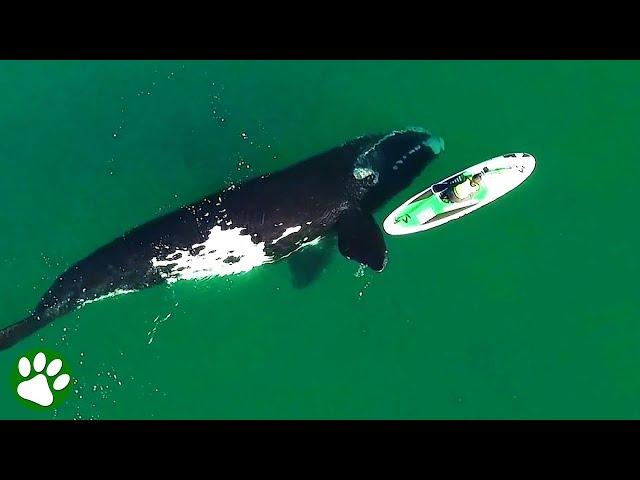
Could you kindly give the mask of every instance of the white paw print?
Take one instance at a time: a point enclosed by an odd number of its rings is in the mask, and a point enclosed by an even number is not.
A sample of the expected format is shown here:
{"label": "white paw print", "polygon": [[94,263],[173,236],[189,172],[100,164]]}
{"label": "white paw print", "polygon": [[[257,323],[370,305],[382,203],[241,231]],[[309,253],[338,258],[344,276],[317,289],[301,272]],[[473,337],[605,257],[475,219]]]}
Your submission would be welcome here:
{"label": "white paw print", "polygon": [[[24,399],[45,407],[49,406],[53,403],[54,397],[50,387],[48,377],[56,377],[62,368],[62,360],[58,359],[53,359],[48,365],[46,369],[46,375],[42,373],[47,362],[44,353],[40,352],[35,355],[33,362],[33,368],[37,375],[30,379],[22,381],[17,388],[17,392],[20,397]],[[53,391],[60,391],[66,388],[71,380],[69,374],[62,374],[53,380]],[[31,373],[31,363],[26,357],[22,357],[18,363],[18,371],[22,377],[27,378]]]}

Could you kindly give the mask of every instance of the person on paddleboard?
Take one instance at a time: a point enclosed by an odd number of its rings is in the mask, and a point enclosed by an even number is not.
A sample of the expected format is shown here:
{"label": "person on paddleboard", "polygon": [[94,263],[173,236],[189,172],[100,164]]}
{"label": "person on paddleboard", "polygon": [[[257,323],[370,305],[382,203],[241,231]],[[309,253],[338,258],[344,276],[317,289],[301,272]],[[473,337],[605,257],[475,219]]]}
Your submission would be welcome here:
{"label": "person on paddleboard", "polygon": [[489,170],[486,167],[479,173],[469,176],[460,175],[446,184],[437,185],[439,191],[441,191],[441,199],[455,203],[463,202],[472,198],[479,190],[483,175]]}

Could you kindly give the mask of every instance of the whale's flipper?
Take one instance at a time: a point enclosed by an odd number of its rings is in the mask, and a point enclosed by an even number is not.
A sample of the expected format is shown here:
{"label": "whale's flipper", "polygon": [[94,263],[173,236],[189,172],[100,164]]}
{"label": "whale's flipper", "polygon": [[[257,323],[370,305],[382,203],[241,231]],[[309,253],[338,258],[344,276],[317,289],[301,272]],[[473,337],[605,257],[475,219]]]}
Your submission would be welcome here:
{"label": "whale's flipper", "polygon": [[306,248],[292,256],[288,260],[289,265],[292,276],[292,283],[295,288],[305,288],[315,281],[328,265],[334,250],[335,239],[332,236],[321,241],[319,245]]}
{"label": "whale's flipper", "polygon": [[383,270],[387,261],[387,251],[382,232],[372,215],[356,208],[352,208],[342,213],[337,223],[336,227],[338,234],[338,244],[341,254],[347,258],[360,262],[379,272]]}
{"label": "whale's flipper", "polygon": [[32,315],[21,321],[8,326],[0,330],[0,350],[9,348],[22,339],[30,335],[37,330],[49,324],[51,322],[40,318],[40,316]]}

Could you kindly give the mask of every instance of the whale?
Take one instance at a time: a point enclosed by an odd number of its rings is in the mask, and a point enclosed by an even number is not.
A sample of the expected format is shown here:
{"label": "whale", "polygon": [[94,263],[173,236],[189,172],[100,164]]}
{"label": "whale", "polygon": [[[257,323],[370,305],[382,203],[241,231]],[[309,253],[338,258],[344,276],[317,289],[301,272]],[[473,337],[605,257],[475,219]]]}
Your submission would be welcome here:
{"label": "whale", "polygon": [[170,284],[183,280],[197,280],[245,273],[262,265],[277,262],[330,236],[335,239],[342,256],[378,272],[384,269],[389,258],[382,231],[372,216],[384,203],[407,187],[444,149],[443,139],[420,127],[410,127],[381,134],[363,135],[279,171],[258,176],[238,184],[232,184],[218,192],[131,229],[74,264],[58,276],[27,317],[0,330],[0,349],[6,349],[62,316],[92,302],[162,284]]}

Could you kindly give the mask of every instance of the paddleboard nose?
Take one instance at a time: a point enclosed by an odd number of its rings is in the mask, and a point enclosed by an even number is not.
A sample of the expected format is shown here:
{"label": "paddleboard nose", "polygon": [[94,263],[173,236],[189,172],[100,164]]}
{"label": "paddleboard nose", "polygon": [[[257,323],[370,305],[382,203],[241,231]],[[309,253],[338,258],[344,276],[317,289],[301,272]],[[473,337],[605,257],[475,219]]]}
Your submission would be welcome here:
{"label": "paddleboard nose", "polygon": [[526,153],[518,154],[517,165],[521,170],[525,177],[528,177],[533,171],[535,169],[536,163],[535,157],[533,155]]}

